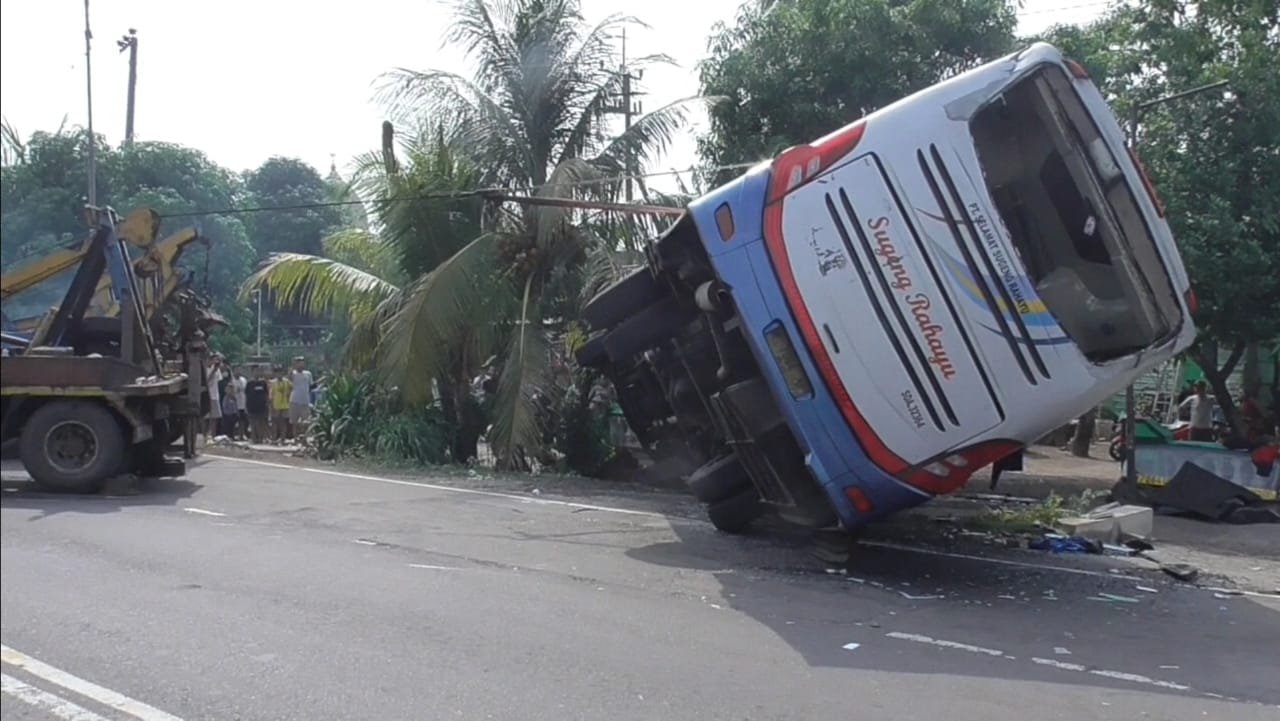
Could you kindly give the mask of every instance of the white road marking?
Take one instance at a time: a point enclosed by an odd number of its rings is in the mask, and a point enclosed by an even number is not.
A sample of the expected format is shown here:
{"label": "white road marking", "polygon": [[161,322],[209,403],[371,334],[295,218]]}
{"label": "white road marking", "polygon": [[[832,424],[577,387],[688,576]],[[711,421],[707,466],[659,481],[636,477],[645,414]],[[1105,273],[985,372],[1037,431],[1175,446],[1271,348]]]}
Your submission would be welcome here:
{"label": "white road marking", "polygon": [[[1104,669],[1090,668],[1081,664],[1046,658],[1032,657],[1031,661],[1036,664],[1061,670],[1083,673],[1133,683],[1180,691],[1190,691],[1190,686],[1152,678],[1140,674]],[[1008,660],[1016,660],[1014,656],[1009,656],[998,650],[916,634],[897,632],[890,632],[885,635],[891,638],[997,657],[1002,657]],[[1071,654],[1066,648],[1057,647],[1054,652]]]}
{"label": "white road marking", "polygon": [[206,456],[217,459],[309,473],[339,477],[448,492],[517,501],[528,504],[559,506],[570,508],[658,518],[668,518],[664,514],[653,512],[523,496],[515,494],[459,487],[337,471],[263,461],[206,453]]}
{"label": "white road marking", "polygon": [[0,645],[0,660],[57,686],[129,715],[140,721],[183,721],[179,718],[137,700],[98,685],[51,666],[4,645]]}
{"label": "white road marking", "polygon": [[859,545],[871,547],[877,547],[943,557],[971,560],[981,562],[1050,571],[1054,571],[1079,575],[1139,581],[1144,579],[1116,573],[1105,573],[1084,569],[1078,569],[1052,565],[985,557],[959,553],[936,550],[890,542],[874,541],[860,541]]}
{"label": "white road marking", "polygon": [[188,513],[211,516],[218,517],[223,517],[227,514],[193,507],[186,507],[182,509]]}
{"label": "white road marking", "polygon": [[0,674],[0,691],[28,704],[43,710],[65,721],[110,721],[106,718],[61,697],[25,683],[6,674]]}
{"label": "white road marking", "polygon": [[890,632],[885,635],[890,638],[909,641],[969,652],[999,657],[1005,656],[1003,651],[962,643],[933,638],[925,635],[897,632]]}
{"label": "white road marking", "polygon": [[430,570],[441,570],[443,571],[464,570],[457,567],[427,564],[421,564],[411,563],[407,566],[414,568]]}
{"label": "white road marking", "polygon": [[1181,691],[1191,690],[1189,686],[1172,682],[1155,679],[1139,674],[1102,669],[1092,669],[1079,664],[1062,662],[1056,660],[1033,657],[1031,660],[1035,663],[1065,670],[1088,673],[1093,675],[1140,684],[1150,685],[1163,688]]}

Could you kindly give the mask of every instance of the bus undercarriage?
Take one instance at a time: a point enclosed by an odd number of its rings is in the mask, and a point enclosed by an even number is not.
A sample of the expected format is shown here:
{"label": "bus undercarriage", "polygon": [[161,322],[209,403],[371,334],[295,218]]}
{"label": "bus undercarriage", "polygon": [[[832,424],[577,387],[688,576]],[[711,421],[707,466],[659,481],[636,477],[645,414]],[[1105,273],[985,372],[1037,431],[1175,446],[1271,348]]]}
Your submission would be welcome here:
{"label": "bus undercarriage", "polygon": [[692,493],[707,506],[710,519],[721,531],[740,532],[763,514],[771,511],[788,521],[815,529],[837,522],[829,502],[807,469],[802,452],[766,382],[742,332],[731,295],[716,277],[691,217],[685,216],[648,249],[648,263],[601,292],[586,308],[583,314],[593,333],[576,355],[580,365],[600,370],[612,380],[627,422],[640,440],[660,457],[676,456],[687,460],[687,483]]}

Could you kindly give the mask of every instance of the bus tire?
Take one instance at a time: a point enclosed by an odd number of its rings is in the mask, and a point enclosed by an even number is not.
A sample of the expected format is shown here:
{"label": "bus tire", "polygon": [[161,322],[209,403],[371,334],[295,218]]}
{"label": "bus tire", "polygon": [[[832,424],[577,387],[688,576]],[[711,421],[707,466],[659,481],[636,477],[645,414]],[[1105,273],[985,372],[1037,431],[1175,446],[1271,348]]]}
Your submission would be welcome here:
{"label": "bus tire", "polygon": [[36,483],[45,488],[59,492],[89,494],[100,491],[108,479],[119,472],[125,464],[127,446],[124,430],[113,414],[104,406],[95,402],[60,400],[45,404],[34,412],[23,428],[20,442],[23,465]]}
{"label": "bus tire", "polygon": [[592,330],[605,330],[616,325],[638,310],[654,303],[662,296],[664,289],[647,266],[638,269],[607,287],[590,300],[583,309],[583,318]]}
{"label": "bus tire", "polygon": [[765,508],[753,486],[730,497],[708,506],[708,517],[717,530],[729,534],[740,534],[746,531],[752,522],[764,514]]}
{"label": "bus tire", "polygon": [[687,485],[696,498],[704,503],[715,503],[726,499],[738,492],[750,487],[750,481],[741,465],[733,453],[710,461],[697,468],[688,478]]}

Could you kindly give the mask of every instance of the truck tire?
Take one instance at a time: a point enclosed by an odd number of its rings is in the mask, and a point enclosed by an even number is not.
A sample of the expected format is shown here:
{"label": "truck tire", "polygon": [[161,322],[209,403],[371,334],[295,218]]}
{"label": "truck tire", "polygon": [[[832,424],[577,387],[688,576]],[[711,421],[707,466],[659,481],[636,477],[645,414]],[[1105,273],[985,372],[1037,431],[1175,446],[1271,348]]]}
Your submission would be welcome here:
{"label": "truck tire", "polygon": [[95,493],[101,490],[106,481],[121,470],[125,464],[127,445],[124,430],[107,408],[96,402],[60,400],[41,405],[26,423],[21,433],[20,454],[26,470],[39,485],[53,491],[75,493]]}
{"label": "truck tire", "polygon": [[689,476],[687,484],[695,497],[704,503],[715,503],[726,499],[735,494],[751,487],[750,479],[733,453],[711,461],[699,467]]}
{"label": "truck tire", "polygon": [[590,300],[583,309],[583,318],[593,330],[604,330],[612,327],[640,309],[655,302],[663,295],[664,289],[647,267],[641,267],[607,287]]}
{"label": "truck tire", "polygon": [[717,530],[730,534],[740,534],[747,530],[751,523],[765,513],[765,507],[753,486],[723,500],[708,505],[708,517]]}
{"label": "truck tire", "polygon": [[615,362],[630,358],[656,346],[676,334],[680,328],[696,319],[696,312],[692,312],[673,296],[668,297],[630,314],[612,330],[605,335],[604,341],[609,358]]}

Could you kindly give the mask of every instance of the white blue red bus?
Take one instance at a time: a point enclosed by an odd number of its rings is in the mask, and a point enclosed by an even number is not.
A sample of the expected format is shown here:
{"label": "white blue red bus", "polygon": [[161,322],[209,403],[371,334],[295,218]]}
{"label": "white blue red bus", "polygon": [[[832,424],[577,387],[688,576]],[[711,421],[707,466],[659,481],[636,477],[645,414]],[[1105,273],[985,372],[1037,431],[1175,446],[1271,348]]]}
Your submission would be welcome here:
{"label": "white blue red bus", "polygon": [[1194,296],[1158,197],[1099,91],[1081,67],[1047,44],[1038,44],[914,94],[808,145],[796,147],[693,202],[684,216],[649,248],[647,265],[599,294],[585,310],[594,335],[578,353],[579,363],[608,373],[633,431],[664,453],[686,452],[697,466],[687,480],[722,530],[737,531],[768,510],[806,526],[850,529],[963,486],[974,471],[1009,455],[1109,397],[1193,342]]}

